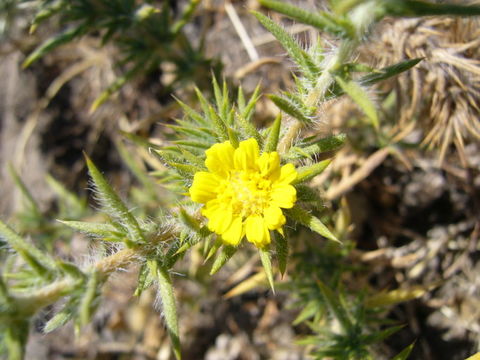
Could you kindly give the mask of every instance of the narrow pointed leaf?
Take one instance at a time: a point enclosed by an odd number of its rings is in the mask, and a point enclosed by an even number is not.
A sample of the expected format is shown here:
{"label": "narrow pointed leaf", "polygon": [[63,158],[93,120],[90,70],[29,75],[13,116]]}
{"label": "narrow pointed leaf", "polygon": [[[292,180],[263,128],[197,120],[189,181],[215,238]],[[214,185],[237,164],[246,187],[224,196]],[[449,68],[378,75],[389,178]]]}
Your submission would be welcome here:
{"label": "narrow pointed leaf", "polygon": [[212,266],[210,273],[210,275],[212,275],[219,271],[226,263],[235,253],[237,250],[237,248],[232,246],[226,245],[225,244],[222,248],[220,253],[216,258]]}
{"label": "narrow pointed leaf", "polygon": [[345,144],[346,138],[346,134],[339,134],[337,135],[333,135],[319,140],[313,144],[304,146],[302,147],[298,146],[294,146],[290,148],[287,154],[285,154],[284,158],[293,160],[303,158],[311,158],[315,155],[324,153],[337,151]]}
{"label": "narrow pointed leaf", "polygon": [[345,35],[346,31],[328,17],[321,13],[317,13],[314,11],[308,11],[292,5],[283,2],[272,0],[259,0],[262,5],[285,15],[301,23],[313,26],[320,30],[328,32],[334,35]]}
{"label": "narrow pointed leaf", "polygon": [[321,220],[314,216],[309,213],[303,209],[297,206],[296,206],[291,209],[285,209],[286,214],[294,220],[316,232],[324,237],[328,239],[336,242],[341,243],[321,221]]}
{"label": "narrow pointed leaf", "polygon": [[350,96],[355,103],[360,107],[370,120],[372,124],[375,128],[379,127],[378,115],[374,104],[365,90],[357,83],[351,80],[345,80],[338,76],[335,76],[335,80],[345,93]]}
{"label": "narrow pointed leaf", "polygon": [[76,308],[78,304],[76,299],[70,299],[63,307],[60,311],[55,314],[45,325],[43,329],[43,333],[49,333],[64,325],[73,318],[76,313]]}
{"label": "narrow pointed leaf", "polygon": [[322,310],[319,302],[317,301],[312,300],[307,303],[307,304],[301,311],[297,316],[293,322],[293,325],[297,325],[303,322],[312,317],[318,313]]}
{"label": "narrow pointed leaf", "polygon": [[277,232],[274,232],[274,235],[273,235],[276,253],[279,270],[282,276],[284,275],[286,270],[288,258],[289,250],[289,245],[286,236],[283,236]]}
{"label": "narrow pointed leaf", "polygon": [[22,64],[22,68],[26,68],[49,52],[57,47],[70,41],[76,37],[82,35],[87,29],[86,25],[82,25],[67,30],[47,40],[34,50],[25,60]]}
{"label": "narrow pointed leaf", "polygon": [[327,286],[319,280],[316,281],[327,303],[344,330],[349,331],[352,327],[352,323],[349,317],[338,296]]}
{"label": "narrow pointed leaf", "polygon": [[84,294],[81,299],[79,307],[79,325],[82,327],[88,324],[94,312],[98,305],[99,298],[99,275],[95,269],[89,274],[89,278],[87,282]]}
{"label": "narrow pointed leaf", "polygon": [[363,336],[362,341],[364,344],[368,344],[368,345],[381,342],[382,341],[389,337],[400,330],[406,326],[404,325],[400,325],[396,326],[390,327],[384,330],[371,334]]}
{"label": "narrow pointed leaf", "polygon": [[134,293],[134,296],[140,297],[143,291],[149,287],[153,283],[154,279],[151,273],[150,269],[146,263],[143,263],[141,266],[138,277],[137,286]]}
{"label": "narrow pointed leaf", "polygon": [[446,15],[469,16],[476,16],[480,15],[480,6],[452,4],[432,3],[414,0],[389,0],[385,2],[385,10],[388,15],[405,17],[432,16]]}
{"label": "narrow pointed leaf", "polygon": [[105,223],[96,223],[76,221],[68,221],[56,220],[61,223],[71,228],[87,234],[103,237],[109,237],[113,234],[116,236],[120,236],[122,235],[116,227],[111,224]]}
{"label": "narrow pointed leaf", "polygon": [[280,113],[275,119],[273,123],[270,127],[269,129],[268,136],[265,142],[264,149],[265,152],[271,152],[276,151],[278,144],[282,117]]}
{"label": "narrow pointed leaf", "polygon": [[308,77],[312,77],[319,72],[318,68],[316,66],[313,61],[309,56],[299,45],[293,37],[284,29],[269,18],[258,12],[252,11],[253,15],[261,22],[263,26],[273,34],[282,45],[295,62],[302,70]]}
{"label": "narrow pointed leaf", "polygon": [[361,85],[368,86],[372,85],[378,82],[389,78],[395,76],[412,68],[424,59],[422,58],[417,58],[409,60],[403,61],[388,67],[383,68],[365,76],[360,79],[359,82]]}
{"label": "narrow pointed leaf", "polygon": [[41,251],[36,247],[25,240],[4,223],[0,220],[0,239],[3,238],[8,244],[14,250],[41,276],[51,276],[57,269],[56,263],[48,254]]}
{"label": "narrow pointed leaf", "polygon": [[137,221],[114,191],[100,172],[89,158],[85,155],[88,168],[96,189],[96,195],[102,204],[108,214],[115,218],[125,226],[128,231],[128,237],[131,243],[144,242],[145,239],[141,229]]}
{"label": "narrow pointed leaf", "polygon": [[162,303],[162,308],[166,326],[169,334],[175,356],[177,360],[181,360],[181,352],[179,334],[178,320],[173,285],[170,275],[167,269],[157,265],[157,273],[159,292]]}
{"label": "narrow pointed leaf", "polygon": [[240,126],[240,130],[247,136],[245,137],[254,137],[261,148],[263,145],[263,137],[252,123],[246,119],[240,114],[236,113],[236,118]]}
{"label": "narrow pointed leaf", "polygon": [[[407,360],[415,344],[416,343],[413,343],[403,350],[393,358],[391,359],[394,360]],[[478,357],[474,358],[474,357],[466,359],[469,360],[478,360]]]}
{"label": "narrow pointed leaf", "polygon": [[331,162],[331,160],[329,159],[311,165],[298,168],[297,171],[298,174],[296,179],[292,182],[292,184],[296,184],[308,181],[312,179],[316,176],[318,175],[326,169]]}
{"label": "narrow pointed leaf", "polygon": [[36,217],[41,217],[41,212],[37,203],[33,197],[33,196],[17,172],[11,164],[9,164],[8,169],[11,176],[16,185],[19,189],[21,191],[22,195],[27,201],[31,210]]}
{"label": "narrow pointed leaf", "polygon": [[[260,91],[260,85],[257,85],[247,104],[244,106],[239,103],[238,104],[239,112],[244,119],[248,122],[249,122],[251,118],[254,113],[256,104],[260,97],[261,96]],[[239,95],[240,97],[240,92]]]}
{"label": "narrow pointed leaf", "polygon": [[299,101],[292,98],[288,98],[284,96],[279,96],[271,94],[267,97],[272,100],[279,109],[298,120],[304,123],[308,124],[312,123],[313,109],[307,109],[305,105],[300,103]]}
{"label": "narrow pointed leaf", "polygon": [[273,293],[275,293],[273,275],[270,252],[266,249],[259,249],[260,258],[265,272],[271,289]]}

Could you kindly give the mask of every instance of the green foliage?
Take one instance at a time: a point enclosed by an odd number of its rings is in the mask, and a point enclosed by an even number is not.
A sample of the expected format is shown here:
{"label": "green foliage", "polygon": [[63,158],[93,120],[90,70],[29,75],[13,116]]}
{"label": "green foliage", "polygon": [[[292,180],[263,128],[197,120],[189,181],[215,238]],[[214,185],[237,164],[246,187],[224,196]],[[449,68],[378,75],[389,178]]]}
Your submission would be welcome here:
{"label": "green foliage", "polygon": [[202,82],[199,76],[206,73],[212,67],[218,68],[217,64],[203,57],[201,47],[194,48],[182,32],[183,27],[191,21],[200,0],[191,0],[179,16],[175,16],[167,2],[142,2],[118,0],[103,0],[99,1],[85,0],[63,1],[42,0],[38,2],[36,15],[32,22],[30,31],[34,32],[39,25],[51,18],[55,18],[67,29],[54,35],[39,46],[25,59],[23,66],[27,67],[61,45],[74,41],[85,36],[99,36],[103,45],[112,42],[120,51],[121,55],[116,61],[116,65],[121,68],[122,74],[93,102],[91,110],[95,110],[126,83],[135,77],[146,74],[166,63],[175,65],[174,80],[169,84],[165,84],[168,91],[186,81],[192,80]]}

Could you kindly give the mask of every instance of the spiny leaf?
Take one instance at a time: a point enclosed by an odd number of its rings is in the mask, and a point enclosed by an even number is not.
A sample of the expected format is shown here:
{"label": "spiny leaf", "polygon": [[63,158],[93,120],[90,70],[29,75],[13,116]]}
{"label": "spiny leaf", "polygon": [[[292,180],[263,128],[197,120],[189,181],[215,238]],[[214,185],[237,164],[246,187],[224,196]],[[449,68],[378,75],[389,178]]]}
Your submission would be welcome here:
{"label": "spiny leaf", "polygon": [[178,99],[174,98],[181,107],[187,118],[189,118],[194,121],[198,124],[200,125],[207,126],[209,125],[209,123],[205,118],[205,117],[183,102]]}
{"label": "spiny leaf", "polygon": [[368,344],[368,345],[380,342],[389,337],[400,330],[405,326],[403,325],[397,325],[399,326],[390,327],[384,330],[377,332],[373,334],[366,335],[362,337],[362,341],[364,344]]}
{"label": "spiny leaf", "polygon": [[265,272],[271,289],[273,293],[275,293],[273,275],[270,252],[266,249],[262,248],[263,249],[259,249],[260,258]]}
{"label": "spiny leaf", "polygon": [[143,291],[153,284],[154,278],[152,275],[151,271],[147,264],[148,263],[143,263],[141,266],[139,273],[137,282],[137,286],[134,293],[134,296],[140,297]]}
{"label": "spiny leaf", "polygon": [[268,136],[265,142],[264,149],[265,152],[271,152],[276,151],[278,144],[282,118],[281,113],[275,118],[275,119],[273,123],[270,127],[268,132]]}
{"label": "spiny leaf", "polygon": [[[393,358],[391,359],[394,360],[407,360],[415,344],[416,343],[413,343],[403,350]],[[472,357],[467,359],[465,360],[478,360],[478,357]]]}
{"label": "spiny leaf", "polygon": [[403,61],[393,65],[377,70],[372,73],[365,76],[360,79],[359,82],[361,85],[368,86],[397,75],[410,69],[419,63],[424,58],[417,58],[409,60]]}
{"label": "spiny leaf", "polygon": [[338,295],[334,294],[332,290],[322,282],[319,280],[316,281],[327,303],[332,311],[344,330],[348,332],[352,327],[352,323],[345,308],[343,306],[340,300]]}
{"label": "spiny leaf", "polygon": [[405,17],[432,16],[446,15],[467,16],[476,16],[480,15],[480,6],[466,5],[468,6],[453,4],[431,3],[414,0],[387,0],[384,5],[386,14],[388,15]]}
{"label": "spiny leaf", "polygon": [[162,303],[162,308],[166,325],[170,338],[175,356],[177,360],[181,360],[181,352],[179,334],[177,311],[175,301],[173,285],[168,269],[164,268],[161,266],[157,265],[157,276],[160,296]]}
{"label": "spiny leaf", "polygon": [[293,322],[293,325],[297,325],[305,321],[321,311],[322,309],[321,304],[316,300],[310,300],[302,310],[297,316]]}
{"label": "spiny leaf", "polygon": [[212,81],[215,99],[219,116],[224,122],[224,123],[228,124],[227,120],[229,109],[228,89],[225,80],[223,81],[223,85],[221,90],[215,76],[212,76]]}
{"label": "spiny leaf", "polygon": [[229,140],[231,144],[234,148],[238,148],[239,144],[239,137],[236,131],[234,130],[230,127],[227,128],[228,136]]}
{"label": "spiny leaf", "polygon": [[72,301],[68,301],[66,305],[49,320],[45,325],[42,331],[47,334],[65,325],[69,321],[71,320],[76,313],[75,305]]}
{"label": "spiny leaf", "polygon": [[321,206],[323,202],[319,195],[315,189],[309,186],[301,184],[297,184],[295,187],[297,192],[297,201],[302,202],[307,202],[314,203],[314,204],[317,208]]}
{"label": "spiny leaf", "polygon": [[218,250],[222,247],[223,243],[222,242],[219,238],[216,238],[212,245],[209,247],[208,252],[205,257],[205,261],[207,261],[216,254]]}
{"label": "spiny leaf", "polygon": [[47,5],[40,9],[40,10],[35,16],[30,27],[29,32],[31,34],[33,34],[40,23],[46,20],[57,13],[64,8],[64,7],[67,3],[63,0],[56,0]]}
{"label": "spiny leaf", "polygon": [[283,236],[277,232],[274,232],[273,236],[277,258],[277,259],[279,270],[282,276],[284,275],[286,270],[288,258],[289,249],[289,245],[286,236]]}
{"label": "spiny leaf", "polygon": [[253,124],[242,116],[241,114],[237,113],[236,116],[238,122],[240,126],[240,129],[246,137],[254,137],[261,148],[263,145],[263,137]]}
{"label": "spiny leaf", "polygon": [[87,234],[103,237],[107,238],[113,236],[117,237],[126,236],[126,234],[121,233],[118,228],[111,224],[105,223],[82,222],[80,221],[68,221],[56,220],[61,223],[71,228]]}
{"label": "spiny leaf", "polygon": [[57,264],[58,266],[64,274],[80,281],[81,281],[85,280],[86,276],[86,274],[85,273],[81,271],[79,267],[72,263],[62,261],[58,261]]}
{"label": "spiny leaf", "polygon": [[52,50],[59,46],[72,40],[76,37],[82,35],[87,29],[87,25],[84,24],[70,29],[58,34],[44,42],[43,44],[38,47],[26,58],[22,64],[22,68],[26,68]]}
{"label": "spiny leaf", "polygon": [[79,325],[82,327],[89,323],[92,315],[98,305],[99,287],[99,275],[95,269],[89,275],[85,290],[80,302],[79,309]]}
{"label": "spiny leaf", "polygon": [[312,117],[314,114],[314,108],[308,109],[300,100],[295,98],[292,96],[289,97],[285,96],[279,96],[271,94],[267,97],[272,100],[275,104],[279,108],[287,114],[304,123],[309,124],[312,122]]}
{"label": "spiny leaf", "polygon": [[48,277],[52,276],[57,269],[56,263],[48,254],[41,251],[38,248],[26,241],[4,223],[0,220],[0,238],[3,238],[9,245],[12,248],[41,276]]}
{"label": "spiny leaf", "polygon": [[[261,96],[260,91],[260,85],[257,85],[247,104],[245,105],[241,105],[239,100],[238,106],[240,115],[248,122],[250,121],[255,109],[256,104],[258,100],[259,100]],[[239,89],[239,98],[241,93]],[[243,97],[243,92],[242,95]],[[244,99],[243,102],[244,104]]]}
{"label": "spiny leaf", "polygon": [[88,168],[97,192],[97,196],[108,214],[115,218],[125,226],[128,231],[128,239],[127,244],[131,245],[138,242],[146,242],[142,231],[138,223],[135,218],[130,212],[122,201],[90,159],[85,155]]}
{"label": "spiny leaf", "polygon": [[218,115],[213,107],[214,106],[209,105],[209,116],[212,121],[217,137],[218,141],[224,141],[228,140],[228,137],[227,126],[223,119]]}
{"label": "spiny leaf", "polygon": [[253,15],[273,34],[282,45],[295,62],[300,67],[307,77],[313,77],[319,73],[319,69],[318,68],[308,54],[303,50],[301,48],[292,36],[280,26],[270,19],[262,14],[252,10]]}
{"label": "spiny leaf", "polygon": [[331,232],[321,221],[321,220],[306,211],[298,206],[296,206],[291,209],[285,209],[286,214],[294,220],[316,232],[326,238],[333,241],[340,243],[340,242]]}
{"label": "spiny leaf", "polygon": [[312,179],[316,176],[318,175],[325,170],[327,166],[331,163],[331,159],[328,159],[311,165],[298,168],[297,169],[298,175],[296,179],[291,183],[293,184],[297,184],[299,183],[308,181]]}
{"label": "spiny leaf", "polygon": [[237,247],[235,247],[228,245],[224,245],[220,253],[216,258],[212,266],[210,273],[210,275],[212,275],[219,271],[226,263],[235,253],[237,251]]}
{"label": "spiny leaf", "polygon": [[311,158],[315,155],[339,150],[344,144],[346,140],[346,134],[337,134],[339,135],[334,135],[321,139],[317,141],[313,144],[304,146],[294,146],[290,148],[287,154],[283,158],[288,159]]}
{"label": "spiny leaf", "polygon": [[41,217],[41,211],[40,211],[37,203],[33,197],[31,193],[19,175],[11,164],[9,164],[8,167],[9,172],[12,177],[12,178],[16,185],[20,190],[24,199],[26,199],[29,205],[30,209],[36,217]]}
{"label": "spiny leaf", "polygon": [[173,25],[171,30],[172,34],[178,34],[180,31],[192,18],[198,5],[200,4],[201,0],[190,0],[188,4],[185,8],[179,20],[176,21]]}
{"label": "spiny leaf", "polygon": [[326,16],[326,13],[317,13],[313,11],[308,11],[292,5],[283,2],[272,0],[259,0],[262,5],[285,15],[301,23],[313,26],[322,31],[329,32],[334,35],[344,35],[351,32],[341,27],[330,17]]}
{"label": "spiny leaf", "polygon": [[206,170],[207,170],[204,160],[200,158],[191,152],[183,148],[184,147],[179,147],[179,149],[185,159],[186,160],[193,165],[201,169]]}
{"label": "spiny leaf", "polygon": [[204,142],[199,141],[181,140],[177,140],[172,142],[173,144],[185,146],[201,150],[205,151],[204,150],[209,148],[210,146],[211,148],[211,144]]}
{"label": "spiny leaf", "polygon": [[334,76],[336,81],[345,93],[349,95],[356,104],[360,107],[370,120],[372,124],[375,128],[379,127],[378,117],[376,109],[374,104],[365,90],[357,83],[351,80],[345,80],[338,76]]}

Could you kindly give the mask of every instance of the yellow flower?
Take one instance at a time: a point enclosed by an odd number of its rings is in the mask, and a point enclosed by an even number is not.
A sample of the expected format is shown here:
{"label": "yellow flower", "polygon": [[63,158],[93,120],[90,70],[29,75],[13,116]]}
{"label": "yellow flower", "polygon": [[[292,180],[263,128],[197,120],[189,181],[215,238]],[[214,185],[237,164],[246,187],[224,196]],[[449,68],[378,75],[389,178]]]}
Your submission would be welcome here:
{"label": "yellow flower", "polygon": [[190,196],[193,201],[204,204],[202,214],[209,219],[208,228],[212,231],[220,235],[225,243],[235,246],[239,244],[244,235],[251,242],[261,248],[270,243],[270,235],[269,230],[276,230],[283,235],[282,227],[286,221],[281,208],[292,208],[296,200],[296,189],[290,184],[297,178],[297,172],[292,164],[280,165],[280,158],[277,152],[265,152],[260,155],[259,147],[255,139],[253,138],[240,142],[236,150],[229,141],[214,145],[206,151],[205,165],[209,171],[196,172],[193,183],[189,190]]}

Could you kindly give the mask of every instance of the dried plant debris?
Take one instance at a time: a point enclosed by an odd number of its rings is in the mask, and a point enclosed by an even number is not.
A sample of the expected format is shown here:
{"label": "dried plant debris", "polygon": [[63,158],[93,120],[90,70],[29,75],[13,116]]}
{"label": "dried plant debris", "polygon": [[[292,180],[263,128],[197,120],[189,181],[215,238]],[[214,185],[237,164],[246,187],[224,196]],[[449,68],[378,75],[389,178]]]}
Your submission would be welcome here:
{"label": "dried plant debris", "polygon": [[455,145],[463,165],[467,167],[464,151],[466,143],[480,140],[480,20],[476,18],[441,18],[417,18],[385,21],[376,32],[378,40],[364,48],[365,54],[383,66],[406,59],[417,58],[425,59],[408,73],[397,78],[390,87],[396,91],[400,117],[399,122],[405,126],[413,120],[423,132],[423,144],[430,148],[439,148],[439,160],[443,161],[451,144]]}

